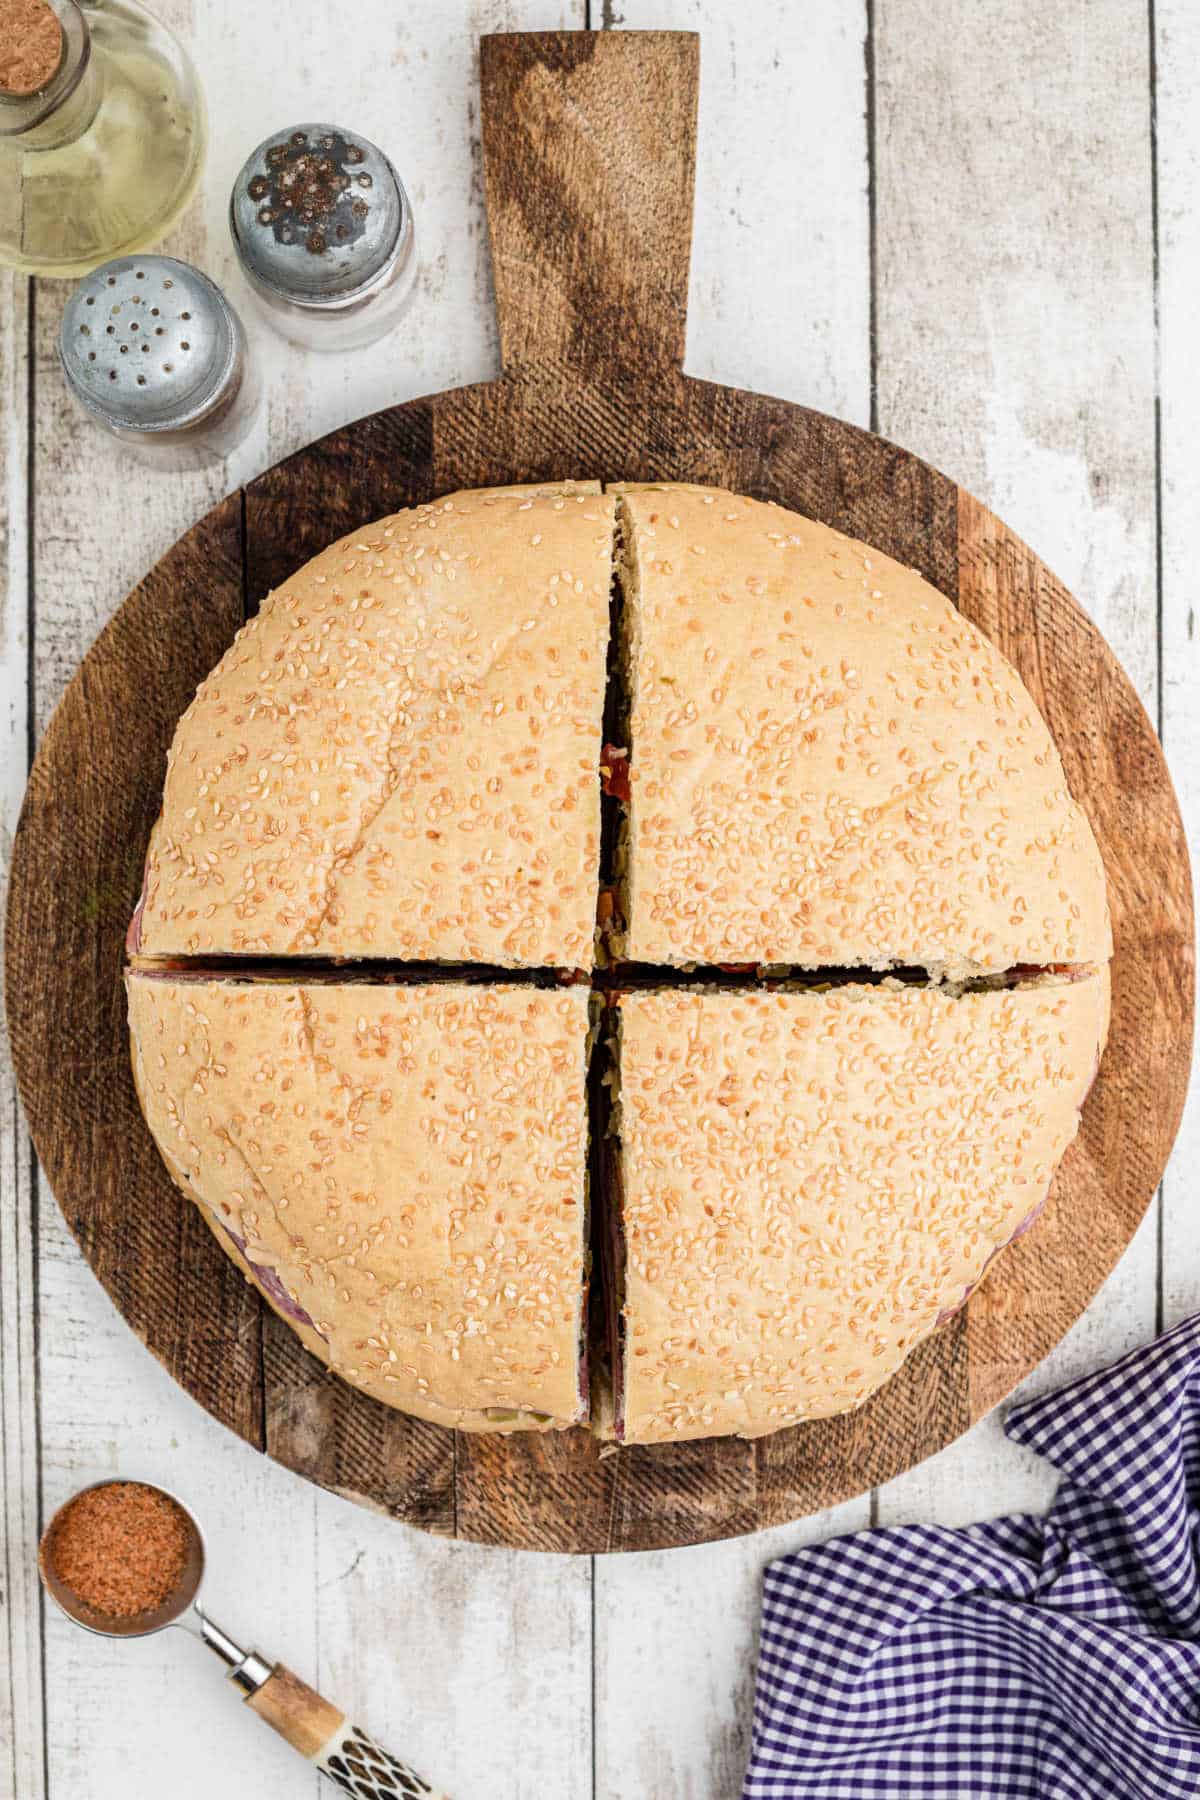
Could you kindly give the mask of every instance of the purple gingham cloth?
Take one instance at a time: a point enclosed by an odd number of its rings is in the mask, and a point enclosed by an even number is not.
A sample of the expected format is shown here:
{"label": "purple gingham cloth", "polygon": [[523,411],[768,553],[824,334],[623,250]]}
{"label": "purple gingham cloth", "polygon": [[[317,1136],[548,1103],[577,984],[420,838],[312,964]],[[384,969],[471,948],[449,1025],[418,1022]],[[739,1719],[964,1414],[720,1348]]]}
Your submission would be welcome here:
{"label": "purple gingham cloth", "polygon": [[1047,1516],[1017,1516],[959,1530],[914,1525],[865,1532],[793,1554],[767,1568],[752,1744],[743,1800],[1149,1800],[1195,1800],[1200,1791],[1200,1325],[1199,1315],[1103,1371],[1010,1413],[1006,1434],[1050,1460],[1062,1478]]}

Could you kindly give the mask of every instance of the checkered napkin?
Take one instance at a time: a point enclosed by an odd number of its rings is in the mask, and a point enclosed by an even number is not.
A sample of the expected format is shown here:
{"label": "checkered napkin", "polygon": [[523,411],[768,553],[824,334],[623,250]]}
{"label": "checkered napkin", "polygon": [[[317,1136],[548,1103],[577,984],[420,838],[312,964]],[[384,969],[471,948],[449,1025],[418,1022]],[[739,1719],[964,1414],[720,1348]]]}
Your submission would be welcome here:
{"label": "checkered napkin", "polygon": [[1047,1397],[1015,1408],[1006,1422],[1007,1436],[1048,1458],[1063,1478],[1048,1515],[1009,1517],[961,1530],[916,1526],[868,1531],[796,1553],[767,1568],[751,1754],[743,1800],[1170,1800],[1200,1794],[1200,1314],[1110,1367]]}

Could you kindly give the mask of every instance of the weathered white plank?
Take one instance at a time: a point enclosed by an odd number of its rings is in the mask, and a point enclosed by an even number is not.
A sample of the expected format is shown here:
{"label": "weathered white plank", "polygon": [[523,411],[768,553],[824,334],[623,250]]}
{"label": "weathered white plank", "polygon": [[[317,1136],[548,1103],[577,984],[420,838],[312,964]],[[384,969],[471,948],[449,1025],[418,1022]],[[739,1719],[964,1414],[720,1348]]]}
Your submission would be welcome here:
{"label": "weathered white plank", "polygon": [[763,1570],[769,1562],[814,1541],[862,1528],[869,1522],[867,1497],[800,1522],[722,1544],[596,1559],[595,1692],[596,1800],[624,1800],[625,1795],[670,1796],[672,1800],[737,1800],[748,1754]]}
{"label": "weathered white plank", "polygon": [[634,29],[686,29],[701,32],[701,85],[695,209],[686,364],[688,373],[797,401],[865,425],[870,415],[870,308],[867,138],[865,120],[865,0],[808,0],[804,7],[754,0],[732,7],[723,0],[626,0],[612,11],[611,23]]}
{"label": "weathered white plank", "polygon": [[[305,0],[293,11],[287,53],[281,55],[278,18],[266,10],[205,8],[197,16],[193,47],[223,122],[213,139],[202,199],[207,226],[208,268],[242,310],[264,378],[266,401],[262,423],[236,461],[239,480],[335,427],[394,401],[494,376],[499,370],[479,154],[478,37],[486,31],[581,27],[585,0],[451,0],[427,10],[366,5],[357,10],[352,34],[330,9]],[[316,116],[346,123],[383,146],[401,174],[413,205],[422,271],[412,306],[396,332],[369,350],[348,355],[304,353],[283,342],[262,323],[233,257],[226,224],[227,198],[240,165],[268,130]],[[270,110],[262,100],[264,72],[269,70]]]}
{"label": "weathered white plank", "polygon": [[[272,1625],[287,1625],[287,1653],[298,1668],[310,1668],[314,1655],[314,1497],[207,1421],[141,1349],[86,1270],[43,1178],[40,1211],[39,1307],[44,1485],[47,1514],[74,1488],[113,1471],[164,1480],[194,1504],[210,1535],[212,1602],[218,1617],[221,1594],[244,1597],[229,1622],[233,1630],[255,1623],[252,1596],[262,1596],[263,1616]],[[222,1688],[219,1668],[179,1635],[121,1646],[82,1633],[51,1611],[45,1629],[49,1795],[168,1792],[198,1796],[218,1784],[270,1794],[315,1790],[315,1779],[298,1774]],[[226,488],[224,470],[174,475],[146,472],[81,424],[65,398],[54,348],[67,285],[41,283],[37,292],[34,551],[36,600],[35,700],[39,729],[96,632],[134,581]],[[194,204],[165,248],[205,265],[204,220]],[[191,29],[187,0],[173,0],[162,15],[186,35]]]}
{"label": "weathered white plank", "polygon": [[[633,28],[697,29],[702,32],[697,188],[686,367],[692,374],[781,395],[866,424],[870,407],[869,266],[864,41],[866,5],[829,0],[799,8],[752,0],[733,8],[718,0],[623,0],[608,22]],[[596,1575],[596,1798],[670,1794],[673,1800],[730,1800],[739,1792],[748,1744],[761,1574],[766,1562],[806,1542],[867,1523],[866,1498],[809,1521],[734,1542],[673,1552],[597,1559]]]}
{"label": "weathered white plank", "polygon": [[442,1782],[454,1799],[585,1800],[591,1793],[591,1623],[589,1559],[536,1555],[440,1541],[382,1520],[366,1519],[348,1503],[334,1503],[321,1518],[317,1596],[319,1668],[328,1693],[359,1709],[363,1723],[429,1779]]}
{"label": "weathered white plank", "polygon": [[[1050,9],[1033,0],[977,0],[967,29],[946,29],[946,11],[933,0],[892,0],[875,11],[878,426],[976,491],[1041,554],[1091,610],[1152,710],[1156,691],[1153,269],[1148,43],[1145,6],[1132,0],[1071,0]],[[949,1452],[881,1492],[881,1520],[920,1516],[948,1522],[1044,1502],[1050,1484],[1046,1473],[1008,1446],[995,1415]],[[1155,1324],[1156,1223],[1153,1213],[1089,1312],[1022,1391],[1042,1391],[1152,1335]]]}
{"label": "weathered white plank", "polygon": [[[1200,120],[1196,106],[1196,71],[1200,64],[1200,12],[1186,0],[1156,0],[1156,24],[1161,436],[1162,734],[1195,857],[1200,841],[1200,604],[1195,576],[1194,536],[1200,512],[1200,463],[1197,456],[1197,422],[1200,418],[1200,369],[1195,352],[1196,295],[1200,292],[1200,218],[1195,201],[1200,174]],[[1162,1303],[1165,1324],[1171,1324],[1200,1305],[1200,1231],[1197,1227],[1195,1173],[1200,1155],[1200,1093],[1194,1084],[1180,1137],[1163,1186]]]}
{"label": "weathered white plank", "polygon": [[1096,618],[1147,704],[1153,705],[1156,681],[1154,614],[1154,332],[1148,41],[1143,0],[1071,0],[1050,9],[1033,0],[978,0],[967,29],[949,30],[938,0],[891,0],[876,13],[878,342],[879,429],[943,467],[987,502],[1064,578]]}
{"label": "weathered white plank", "polygon": [[[44,1794],[40,1602],[34,1562],[38,1530],[39,1474],[32,1167],[28,1140],[19,1114],[3,1025],[0,1021],[0,1542],[0,1795],[41,1800]],[[4,883],[26,773],[28,721],[27,558],[27,365],[29,285],[25,279],[0,273],[0,594],[0,889]]]}
{"label": "weathered white plank", "polygon": [[[508,1556],[434,1542],[315,1491],[260,1460],[201,1416],[134,1342],[86,1274],[51,1199],[43,1204],[43,1383],[48,1500],[116,1465],[172,1482],[205,1516],[213,1552],[212,1608],[308,1676],[462,1799],[493,1793],[499,1769],[511,1794],[582,1796],[590,1790],[590,1572],[587,1562]],[[198,261],[244,303],[228,250],[224,207],[236,167],[268,129],[304,118],[334,116],[387,148],[411,188],[423,260],[422,282],[401,330],[366,354],[309,356],[281,342],[242,304],[268,397],[260,425],[227,471],[188,477],[146,474],[79,429],[62,399],[52,349],[63,293],[50,293],[39,327],[38,574],[38,717],[43,722],[86,645],[131,583],[221,491],[333,426],[394,400],[495,373],[497,358],[478,167],[476,41],[480,30],[582,24],[582,0],[444,4],[417,14],[368,5],[356,13],[354,31],[314,0],[292,8],[283,55],[277,20],[213,8],[188,9],[177,0],[170,16],[187,29],[213,112],[212,152],[201,199],[166,249]],[[311,1788],[292,1758],[223,1692],[218,1669],[185,1642],[110,1648],[52,1621],[47,1652],[51,1794],[250,1792],[281,1798]]]}
{"label": "weathered white plank", "polygon": [[[259,1457],[202,1413],[140,1346],[84,1267],[52,1200],[44,1200],[42,1216],[42,1367],[45,1500],[47,1515],[82,1484],[116,1474],[162,1481],[192,1505],[205,1531],[209,1555],[204,1597],[218,1621],[310,1676],[316,1668],[315,1586],[318,1497],[297,1479]],[[316,1778],[306,1775],[224,1686],[219,1663],[178,1632],[124,1644],[84,1634],[50,1608],[47,1616],[46,1653],[50,1795],[168,1794],[181,1800],[200,1800],[216,1791],[285,1796],[317,1792]]]}

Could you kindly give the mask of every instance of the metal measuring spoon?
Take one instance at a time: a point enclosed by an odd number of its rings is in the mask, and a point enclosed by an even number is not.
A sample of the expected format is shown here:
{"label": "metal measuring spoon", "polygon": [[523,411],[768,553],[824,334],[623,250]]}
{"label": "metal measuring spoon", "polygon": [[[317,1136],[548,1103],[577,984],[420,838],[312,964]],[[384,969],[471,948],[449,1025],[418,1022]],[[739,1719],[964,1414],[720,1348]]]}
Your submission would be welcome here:
{"label": "metal measuring spoon", "polygon": [[[41,1536],[38,1561],[43,1586],[69,1619],[97,1635],[115,1638],[142,1637],[174,1625],[189,1631],[216,1653],[227,1666],[227,1678],[239,1689],[246,1704],[320,1771],[357,1800],[448,1800],[353,1724],[335,1707],[281,1664],[267,1662],[256,1650],[244,1650],[205,1613],[198,1598],[205,1567],[205,1545],[197,1520],[173,1492],[141,1480],[133,1484],[165,1496],[177,1506],[189,1529],[189,1543],[183,1573],[174,1594],[153,1612],[124,1617],[100,1615],[84,1605],[55,1573],[51,1551],[55,1526],[77,1495],[60,1507]],[[81,1491],[124,1484],[120,1478],[91,1484]]]}

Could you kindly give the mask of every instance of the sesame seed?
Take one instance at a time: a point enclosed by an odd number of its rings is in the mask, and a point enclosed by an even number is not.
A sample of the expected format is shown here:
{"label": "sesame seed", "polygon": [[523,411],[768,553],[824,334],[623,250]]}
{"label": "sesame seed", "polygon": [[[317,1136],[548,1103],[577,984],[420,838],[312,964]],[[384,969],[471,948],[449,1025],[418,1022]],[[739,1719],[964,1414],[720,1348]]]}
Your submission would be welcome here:
{"label": "sesame seed", "polygon": [[[593,955],[601,797],[595,769],[604,704],[614,501],[593,495],[585,508],[564,506],[562,492],[541,493],[476,497],[399,514],[320,555],[265,601],[203,684],[171,747],[162,813],[148,859],[141,948],[145,954],[304,954],[587,967]],[[496,884],[486,893],[456,852],[474,836],[489,846]],[[537,819],[550,820],[551,866],[532,871],[526,848]]]}
{"label": "sesame seed", "polygon": [[[625,946],[629,957],[651,963],[916,964],[953,977],[1027,963],[1105,960],[1111,944],[1103,872],[1087,821],[1070,795],[1053,742],[1010,665],[929,583],[884,556],[773,506],[738,499],[714,517],[709,495],[676,488],[672,518],[710,551],[681,578],[664,565],[658,546],[661,496],[634,492],[621,497],[627,557],[635,568],[638,630],[631,711],[633,798],[628,824],[628,882],[635,900]],[[1044,896],[1052,884],[1067,894],[1052,914],[1030,903],[1019,914],[1013,898]],[[870,569],[871,586],[849,587],[847,557]],[[739,590],[752,601],[770,592],[771,606],[725,604]],[[907,774],[908,794],[894,791],[897,772]]]}
{"label": "sesame seed", "polygon": [[750,1435],[855,1406],[893,1372],[909,1349],[960,1304],[994,1254],[1028,1222],[1078,1124],[1078,1110],[1092,1078],[1104,1026],[1107,978],[1102,970],[1076,981],[956,995],[938,988],[840,986],[826,992],[682,990],[627,993],[620,1005],[620,1114],[626,1262],[624,1435],[629,1443],[734,1430]]}
{"label": "sesame seed", "polygon": [[[147,1092],[147,1121],[165,1149],[182,1137],[192,1197],[230,1222],[255,1270],[272,1272],[342,1374],[372,1393],[447,1424],[513,1398],[566,1423],[580,1411],[575,1369],[581,1290],[586,1119],[584,1088],[588,998],[585,988],[355,985],[353,1011],[337,981],[296,985],[135,977],[128,984],[134,1041],[149,1043],[168,1033],[191,1077]],[[311,1132],[283,1129],[280,1096],[287,1089],[314,1122]],[[433,1316],[462,1320],[451,1353],[427,1330]],[[218,1094],[205,1093],[219,1044],[230,1076]],[[464,1141],[485,1146],[485,1166],[475,1175],[461,1157]],[[356,1053],[365,1038],[377,1053],[364,1069]],[[519,1321],[522,1339],[510,1344],[505,1328]],[[419,1266],[410,1260],[414,1233],[421,1248]]]}

